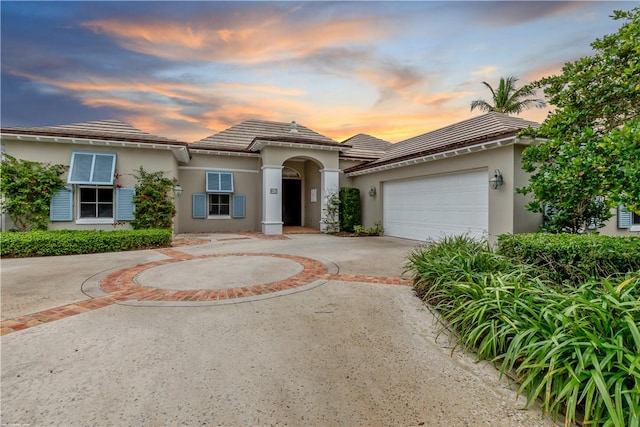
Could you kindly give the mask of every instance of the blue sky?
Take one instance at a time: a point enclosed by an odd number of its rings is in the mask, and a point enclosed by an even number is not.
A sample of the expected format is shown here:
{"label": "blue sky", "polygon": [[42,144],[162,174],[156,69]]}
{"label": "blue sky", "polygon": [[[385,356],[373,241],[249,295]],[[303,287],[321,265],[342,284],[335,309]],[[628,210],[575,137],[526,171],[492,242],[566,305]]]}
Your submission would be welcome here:
{"label": "blue sky", "polygon": [[[614,9],[631,10],[638,2],[524,2],[420,2],[21,2],[1,1],[1,126],[35,126],[65,124],[89,120],[120,119],[148,132],[185,141],[195,141],[247,119],[258,119],[289,122],[293,120],[339,141],[361,132],[396,142],[480,114],[469,110],[470,101],[491,96],[480,82],[485,81],[495,86],[501,76],[517,76],[522,84],[560,72],[563,64],[591,54],[590,43],[598,37],[615,32],[620,24],[609,17]],[[526,111],[520,117],[541,122],[548,109]]]}

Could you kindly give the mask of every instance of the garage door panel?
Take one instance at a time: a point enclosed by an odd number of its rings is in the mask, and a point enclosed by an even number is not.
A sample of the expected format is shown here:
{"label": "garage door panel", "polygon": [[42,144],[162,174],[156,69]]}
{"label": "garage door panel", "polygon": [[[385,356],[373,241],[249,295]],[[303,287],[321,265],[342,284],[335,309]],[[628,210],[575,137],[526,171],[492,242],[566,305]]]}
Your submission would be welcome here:
{"label": "garage door panel", "polygon": [[383,211],[385,234],[394,236],[420,240],[441,238],[446,235],[468,234],[474,237],[480,237],[487,233],[488,227],[488,170],[478,170],[470,172],[387,182],[384,183],[383,204]]}

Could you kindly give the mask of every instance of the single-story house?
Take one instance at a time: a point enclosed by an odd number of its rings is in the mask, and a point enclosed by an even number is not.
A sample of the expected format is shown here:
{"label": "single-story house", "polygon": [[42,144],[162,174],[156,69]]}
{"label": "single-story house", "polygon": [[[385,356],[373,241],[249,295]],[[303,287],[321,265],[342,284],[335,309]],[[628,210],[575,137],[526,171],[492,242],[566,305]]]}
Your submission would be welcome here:
{"label": "single-story house", "polygon": [[[126,225],[133,217],[134,174],[141,166],[148,172],[161,171],[176,182],[174,232],[179,233],[254,230],[269,234],[282,234],[284,226],[302,226],[325,230],[330,222],[325,205],[341,186],[358,187],[362,198],[363,226],[370,227],[378,221],[383,225],[386,235],[421,240],[455,234],[486,236],[492,240],[499,234],[537,231],[542,216],[525,210],[527,198],[515,192],[515,188],[526,185],[529,177],[521,168],[521,154],[526,146],[537,143],[534,139],[518,137],[520,131],[537,123],[492,112],[393,144],[362,133],[340,143],[294,122],[288,123],[248,120],[196,142],[189,143],[153,135],[116,120],[95,121],[59,126],[2,128],[0,132],[2,151],[20,159],[63,164],[70,168],[64,177],[67,187],[55,195],[51,211],[51,229],[113,229],[115,223]],[[602,232],[623,235],[640,230],[640,216],[621,210],[616,221],[610,221]],[[12,227],[3,220],[3,230]]]}

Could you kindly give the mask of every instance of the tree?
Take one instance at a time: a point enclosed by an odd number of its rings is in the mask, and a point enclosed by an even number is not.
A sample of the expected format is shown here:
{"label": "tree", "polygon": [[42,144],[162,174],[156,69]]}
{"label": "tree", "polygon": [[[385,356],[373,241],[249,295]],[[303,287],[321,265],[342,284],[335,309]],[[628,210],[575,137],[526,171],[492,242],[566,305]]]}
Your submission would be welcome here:
{"label": "tree", "polygon": [[542,108],[546,106],[545,100],[540,99],[526,98],[535,95],[535,89],[530,86],[524,86],[520,88],[516,88],[515,84],[519,80],[515,77],[505,78],[501,76],[498,89],[494,90],[492,86],[486,82],[481,82],[491,91],[493,106],[484,100],[480,99],[471,102],[471,112],[476,108],[482,111],[488,112],[493,111],[508,114],[518,114],[526,109],[533,108]]}
{"label": "tree", "polygon": [[7,214],[19,231],[40,230],[46,230],[49,222],[50,203],[55,192],[64,187],[64,182],[60,177],[67,167],[61,165],[53,165],[17,159],[5,153],[0,168],[0,175],[1,193],[3,198],[2,205],[2,212]]}
{"label": "tree", "polygon": [[169,191],[173,188],[174,182],[164,176],[162,171],[155,172],[151,173],[144,170],[141,165],[137,175],[134,175],[138,182],[135,187],[135,194],[133,200],[135,206],[134,219],[130,222],[134,229],[159,228],[164,229],[172,227],[172,219],[176,212],[172,201],[168,195]]}
{"label": "tree", "polygon": [[597,228],[610,218],[612,208],[622,203],[630,210],[640,210],[640,7],[628,11],[615,11],[613,18],[626,20],[616,33],[597,39],[591,44],[595,54],[564,65],[561,75],[546,77],[532,85],[537,88],[541,88],[556,110],[549,114],[535,134],[547,139],[538,145],[527,148],[523,154],[523,168],[531,173],[529,186],[517,190],[534,196],[527,209],[539,212],[549,211],[553,213],[556,231],[582,232],[590,228]]}

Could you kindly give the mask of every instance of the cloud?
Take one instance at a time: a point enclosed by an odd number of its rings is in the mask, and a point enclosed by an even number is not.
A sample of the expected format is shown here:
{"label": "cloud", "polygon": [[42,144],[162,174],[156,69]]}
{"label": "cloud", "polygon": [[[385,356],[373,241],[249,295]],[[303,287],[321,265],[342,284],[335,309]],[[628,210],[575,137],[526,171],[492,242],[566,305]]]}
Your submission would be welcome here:
{"label": "cloud", "polygon": [[565,1],[483,1],[481,2],[456,2],[452,4],[452,8],[455,8],[457,13],[465,12],[473,16],[473,22],[484,27],[507,26],[517,26],[522,24],[545,19],[572,11],[591,7],[587,2]]}
{"label": "cloud", "polygon": [[382,37],[388,31],[375,23],[374,17],[332,17],[328,19],[289,19],[285,22],[286,13],[271,12],[264,15],[221,12],[191,19],[187,22],[177,22],[170,18],[136,18],[99,19],[83,22],[82,26],[98,34],[113,38],[121,47],[134,52],[172,60],[189,61],[221,61],[239,64],[250,64],[305,57],[319,49],[345,43],[370,43]]}
{"label": "cloud", "polygon": [[498,67],[493,65],[488,65],[479,69],[471,71],[471,76],[475,78],[481,78],[494,77],[497,71],[498,71]]}

